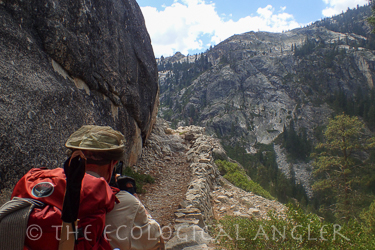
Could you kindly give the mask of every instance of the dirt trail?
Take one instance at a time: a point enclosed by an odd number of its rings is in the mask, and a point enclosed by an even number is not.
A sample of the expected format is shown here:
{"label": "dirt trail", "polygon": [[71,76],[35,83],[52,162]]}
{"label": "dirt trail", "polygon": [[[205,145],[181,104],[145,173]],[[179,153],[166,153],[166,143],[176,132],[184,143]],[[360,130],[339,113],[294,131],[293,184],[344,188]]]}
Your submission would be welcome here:
{"label": "dirt trail", "polygon": [[163,162],[159,161],[158,163],[149,165],[148,169],[150,174],[155,178],[155,183],[143,186],[147,193],[139,195],[142,202],[155,220],[159,223],[161,227],[166,226],[174,225],[174,221],[175,217],[174,212],[179,208],[179,204],[184,200],[190,178],[189,164],[184,156],[178,153],[174,153],[170,156],[165,156]]}

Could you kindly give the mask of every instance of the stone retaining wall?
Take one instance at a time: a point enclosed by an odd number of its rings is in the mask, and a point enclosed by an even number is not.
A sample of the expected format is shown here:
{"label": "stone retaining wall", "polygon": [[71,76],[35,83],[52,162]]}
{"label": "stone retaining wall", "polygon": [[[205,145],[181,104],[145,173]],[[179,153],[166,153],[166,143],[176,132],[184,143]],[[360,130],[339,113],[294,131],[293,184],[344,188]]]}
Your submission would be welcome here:
{"label": "stone retaining wall", "polygon": [[215,188],[220,177],[220,173],[214,163],[213,154],[218,153],[225,154],[219,142],[215,139],[204,134],[204,128],[193,126],[181,127],[174,131],[182,135],[189,145],[191,149],[186,153],[190,163],[190,170],[193,178],[189,184],[185,199],[181,204],[181,208],[175,212],[176,217],[175,232],[174,237],[166,243],[166,249],[177,250],[212,249],[207,246],[214,240],[204,231],[207,223],[211,221],[213,217],[213,210],[210,195]]}

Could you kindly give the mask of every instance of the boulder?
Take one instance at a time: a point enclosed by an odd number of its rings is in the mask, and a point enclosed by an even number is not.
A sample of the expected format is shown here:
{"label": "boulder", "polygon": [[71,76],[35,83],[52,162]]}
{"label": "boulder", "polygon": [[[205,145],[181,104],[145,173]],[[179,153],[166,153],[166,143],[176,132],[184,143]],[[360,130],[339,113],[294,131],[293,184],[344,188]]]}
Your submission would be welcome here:
{"label": "boulder", "polygon": [[214,148],[212,152],[212,156],[214,160],[228,160],[228,156],[226,154],[225,150],[221,147],[219,148]]}
{"label": "boulder", "polygon": [[125,164],[130,165],[135,163],[140,155],[145,140],[151,132],[156,116],[158,105],[158,96],[157,67],[150,40],[141,11],[136,1],[104,0],[91,1],[77,0],[32,0],[28,1],[15,0],[11,1],[0,1],[0,49],[1,53],[0,68],[0,115],[1,119],[0,142],[0,190],[6,187],[12,187],[19,178],[32,167],[46,167],[51,168],[60,167],[66,158],[64,144],[69,135],[84,124],[108,125],[120,131],[125,135],[127,152]]}
{"label": "boulder", "polygon": [[168,250],[178,250],[193,246],[201,245],[205,244],[209,244],[213,242],[213,240],[204,230],[199,227],[195,225],[193,226],[185,227],[181,227],[176,231],[176,235],[171,239],[167,242],[165,248]]}
{"label": "boulder", "polygon": [[205,244],[200,244],[202,245],[198,245],[189,247],[183,248],[183,250],[207,250],[212,249],[214,248],[210,248]]}

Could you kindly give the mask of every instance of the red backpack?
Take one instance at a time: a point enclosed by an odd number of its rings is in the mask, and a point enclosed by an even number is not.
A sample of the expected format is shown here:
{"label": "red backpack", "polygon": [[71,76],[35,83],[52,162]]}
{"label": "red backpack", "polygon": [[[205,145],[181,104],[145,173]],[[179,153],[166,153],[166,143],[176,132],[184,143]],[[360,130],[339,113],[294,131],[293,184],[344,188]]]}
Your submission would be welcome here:
{"label": "red backpack", "polygon": [[[26,232],[25,243],[24,249],[39,250],[49,250],[58,249],[61,227],[62,223],[61,216],[66,185],[66,180],[63,168],[58,168],[50,170],[45,168],[34,168],[24,175],[16,185],[12,194],[12,198],[17,197],[36,200],[44,203],[44,207],[35,207],[30,214],[28,224],[28,229],[35,226],[35,231]],[[75,250],[88,249],[99,249],[108,250],[112,249],[104,234],[106,213],[113,209],[116,199],[115,195],[118,190],[112,189],[104,179],[85,174],[82,182],[82,186],[80,196],[80,203],[78,215],[78,240],[76,241]]]}

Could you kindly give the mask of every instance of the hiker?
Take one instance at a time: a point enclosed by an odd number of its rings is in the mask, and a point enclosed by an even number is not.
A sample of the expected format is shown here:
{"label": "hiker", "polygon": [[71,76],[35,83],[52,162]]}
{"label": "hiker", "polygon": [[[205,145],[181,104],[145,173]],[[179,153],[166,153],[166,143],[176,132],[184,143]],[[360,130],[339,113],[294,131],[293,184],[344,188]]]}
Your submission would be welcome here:
{"label": "hiker", "polygon": [[[127,191],[122,190],[115,195],[120,203],[115,204],[113,210],[106,214],[106,233],[112,248],[127,249],[151,249],[157,244],[161,237],[159,224],[155,221],[136,197]],[[121,162],[117,161],[123,158],[124,150],[124,144],[125,138],[120,132],[110,129],[106,131],[107,136],[96,136],[101,131],[102,127],[96,126],[85,126],[71,135],[66,144],[66,147],[73,150],[80,149],[85,151],[83,151],[88,160],[86,167],[86,173],[98,178],[103,177],[108,183],[111,179],[111,176],[116,165]],[[108,148],[111,150],[106,150]]]}
{"label": "hiker", "polygon": [[[45,168],[34,168],[24,175],[16,185],[11,196],[12,200],[3,205],[0,210],[0,249],[7,249],[48,250],[52,249],[67,250],[94,249],[111,250],[116,247],[120,249],[148,249],[157,245],[160,235],[160,227],[148,214],[139,200],[125,191],[121,191],[108,185],[115,165],[124,158],[124,136],[119,132],[107,126],[98,126],[88,125],[82,127],[71,135],[67,141],[65,146],[71,150],[72,154],[64,164],[64,168],[49,169]],[[106,234],[108,227],[112,230]],[[117,220],[112,222],[110,218]]]}

